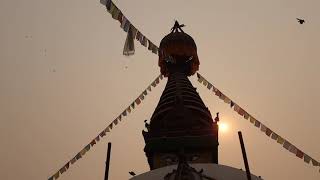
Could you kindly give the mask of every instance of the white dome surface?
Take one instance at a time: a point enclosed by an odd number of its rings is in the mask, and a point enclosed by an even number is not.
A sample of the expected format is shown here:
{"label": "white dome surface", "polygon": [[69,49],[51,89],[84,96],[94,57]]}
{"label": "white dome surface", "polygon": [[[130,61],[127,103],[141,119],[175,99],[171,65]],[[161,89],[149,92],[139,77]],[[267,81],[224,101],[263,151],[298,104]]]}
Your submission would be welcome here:
{"label": "white dome surface", "polygon": [[[209,177],[213,178],[217,180],[247,180],[246,171],[227,166],[223,165],[215,164],[207,163],[209,164],[200,163],[202,164],[188,164],[192,167],[199,171],[203,168],[203,174]],[[172,166],[168,166],[150,171],[133,177],[129,180],[163,180],[165,176],[169,173],[170,173],[175,169],[177,169],[177,165],[170,165]],[[251,174],[251,179],[254,180],[261,180],[261,178]]]}

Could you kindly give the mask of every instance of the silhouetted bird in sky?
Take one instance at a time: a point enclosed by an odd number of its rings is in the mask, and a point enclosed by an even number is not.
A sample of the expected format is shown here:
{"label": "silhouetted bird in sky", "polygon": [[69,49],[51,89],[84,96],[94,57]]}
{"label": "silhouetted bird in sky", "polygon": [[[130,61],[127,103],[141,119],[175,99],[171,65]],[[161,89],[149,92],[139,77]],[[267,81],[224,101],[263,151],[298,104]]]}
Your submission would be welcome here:
{"label": "silhouetted bird in sky", "polygon": [[129,174],[133,176],[137,175],[132,171],[130,171]]}
{"label": "silhouetted bird in sky", "polygon": [[304,19],[296,18],[300,24],[306,23],[305,22],[305,20]]}

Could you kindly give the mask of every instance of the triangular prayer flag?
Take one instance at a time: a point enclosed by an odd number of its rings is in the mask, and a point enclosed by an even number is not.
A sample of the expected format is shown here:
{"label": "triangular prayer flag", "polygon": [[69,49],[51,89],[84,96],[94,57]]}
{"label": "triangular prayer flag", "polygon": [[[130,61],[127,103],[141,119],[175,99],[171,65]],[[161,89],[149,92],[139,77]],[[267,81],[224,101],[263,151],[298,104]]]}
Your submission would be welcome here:
{"label": "triangular prayer flag", "polygon": [[231,100],[230,105],[231,109],[233,107],[235,103]]}
{"label": "triangular prayer flag", "polygon": [[144,90],[143,92],[143,96],[144,94],[146,97],[147,93],[147,90]]}
{"label": "triangular prayer flag", "polygon": [[95,139],[93,139],[90,143],[91,146],[94,146],[96,143]]}
{"label": "triangular prayer flag", "polygon": [[219,93],[221,93],[219,97],[219,99],[223,100],[223,102],[226,96],[221,92]]}
{"label": "triangular prayer flag", "polygon": [[277,140],[278,136],[274,131],[271,136],[272,139]]}
{"label": "triangular prayer flag", "polygon": [[54,179],[58,179],[59,177],[59,171],[54,174]]}
{"label": "triangular prayer flag", "polygon": [[130,113],[131,113],[131,110],[130,105],[127,109],[127,112]]}
{"label": "triangular prayer flag", "polygon": [[268,136],[270,136],[272,132],[272,130],[268,128],[267,127],[266,134]]}
{"label": "triangular prayer flag", "polygon": [[213,86],[212,84],[208,82],[207,88],[210,90]]}
{"label": "triangular prayer flag", "polygon": [[100,136],[99,135],[95,138],[95,142],[96,140],[97,142],[100,140]]}
{"label": "triangular prayer flag", "polygon": [[142,35],[140,31],[137,31],[136,38],[136,40],[140,41]]}
{"label": "triangular prayer flag", "polygon": [[159,77],[158,77],[155,79],[155,83],[158,84],[159,84]]}
{"label": "triangular prayer flag", "polygon": [[122,120],[122,115],[121,114],[116,118],[120,121]]}
{"label": "triangular prayer flag", "polygon": [[214,94],[220,98],[222,94],[220,91],[220,90],[216,89],[214,92],[216,93]]}
{"label": "triangular prayer flag", "polygon": [[125,43],[123,51],[123,55],[128,56],[130,56],[134,54],[135,52],[134,39],[134,35],[132,30],[132,26],[131,28],[130,26],[127,34],[127,37]]}
{"label": "triangular prayer flag", "polygon": [[138,106],[141,102],[140,98],[137,98],[135,101],[135,102]]}
{"label": "triangular prayer flag", "polygon": [[122,113],[122,116],[127,116],[127,113],[125,109]]}
{"label": "triangular prayer flag", "polygon": [[278,136],[277,143],[281,144],[281,145],[286,141],[280,136]]}
{"label": "triangular prayer flag", "polygon": [[149,43],[148,50],[152,50],[153,46],[154,46],[152,42],[149,40],[148,41],[148,45]]}
{"label": "triangular prayer flag", "polygon": [[76,161],[76,157],[75,157],[70,160],[71,164],[74,164]]}
{"label": "triangular prayer flag", "polygon": [[305,161],[308,165],[310,163],[311,159],[311,157],[306,154],[304,154],[304,163]]}
{"label": "triangular prayer flag", "polygon": [[208,82],[205,78],[203,81],[203,85],[206,86],[207,86]]}
{"label": "triangular prayer flag", "polygon": [[82,157],[80,151],[76,156],[76,160],[78,160]]}
{"label": "triangular prayer flag", "polygon": [[154,46],[153,45],[152,53],[157,54],[158,54],[158,47]]}
{"label": "triangular prayer flag", "polygon": [[156,84],[154,80],[151,85],[154,87],[156,87]]}
{"label": "triangular prayer flag", "polygon": [[147,89],[151,92],[151,86],[149,85]]}
{"label": "triangular prayer flag", "polygon": [[69,162],[67,162],[64,167],[67,169],[69,169]]}
{"label": "triangular prayer flag", "polygon": [[82,156],[86,154],[87,151],[84,147],[80,152],[81,157]]}
{"label": "triangular prayer flag", "polygon": [[[124,25],[123,31],[124,30],[125,32],[129,32],[129,31],[131,24],[129,20],[127,20]],[[130,33],[132,34],[132,32]],[[133,36],[134,35],[132,35],[132,36]]]}
{"label": "triangular prayer flag", "polygon": [[110,130],[109,126],[105,128],[104,132],[110,132]]}
{"label": "triangular prayer flag", "polygon": [[142,94],[140,94],[139,98],[142,100],[144,100],[144,95]]}
{"label": "triangular prayer flag", "polygon": [[201,76],[198,78],[198,82],[201,83],[203,82],[203,78]]}
{"label": "triangular prayer flag", "polygon": [[104,129],[100,134],[100,137],[102,137],[106,135],[106,133]]}
{"label": "triangular prayer flag", "polygon": [[261,130],[262,132],[266,132],[267,128],[264,124],[261,124]]}
{"label": "triangular prayer flag", "polygon": [[111,129],[113,128],[113,121],[110,125],[109,123],[109,127],[108,125],[109,129]]}
{"label": "triangular prayer flag", "polygon": [[64,167],[66,166],[63,167],[59,170],[60,174],[63,174],[67,169]]}
{"label": "triangular prayer flag", "polygon": [[148,39],[144,36],[142,43],[143,46],[147,47],[148,46],[147,42],[148,44]]}
{"label": "triangular prayer flag", "polygon": [[122,24],[123,16],[122,12],[120,10],[118,17],[118,19],[117,19],[120,23],[121,24]]}
{"label": "triangular prayer flag", "polygon": [[116,119],[112,122],[116,125],[118,124],[118,119]]}
{"label": "triangular prayer flag", "polygon": [[108,13],[109,12],[112,16],[112,14],[114,11],[116,7],[114,4],[114,3],[111,2],[110,7],[110,8],[109,10],[107,6]]}
{"label": "triangular prayer flag", "polygon": [[135,107],[135,102],[132,102],[131,105],[132,109],[136,108]]}
{"label": "triangular prayer flag", "polygon": [[301,150],[297,149],[297,151],[296,156],[302,159],[304,154]]}
{"label": "triangular prayer flag", "polygon": [[319,166],[319,162],[318,162],[314,159],[312,157],[312,162],[313,166]]}
{"label": "triangular prayer flag", "polygon": [[54,180],[54,176],[50,176],[52,177],[48,178],[48,180]]}
{"label": "triangular prayer flag", "polygon": [[90,144],[88,144],[85,148],[87,152],[90,150]]}

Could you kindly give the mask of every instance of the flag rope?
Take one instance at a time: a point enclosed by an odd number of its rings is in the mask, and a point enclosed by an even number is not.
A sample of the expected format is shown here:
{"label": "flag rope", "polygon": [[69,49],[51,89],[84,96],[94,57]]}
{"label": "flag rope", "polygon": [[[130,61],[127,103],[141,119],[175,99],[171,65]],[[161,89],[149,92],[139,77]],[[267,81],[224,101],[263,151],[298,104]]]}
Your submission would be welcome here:
{"label": "flag rope", "polygon": [[140,104],[148,93],[148,91],[151,92],[151,85],[154,89],[155,88],[163,78],[163,74],[160,74],[138,97],[126,108],[122,111],[122,113],[118,115],[116,119],[115,119],[103,130],[93,139],[80,151],[70,160],[56,172],[50,177],[47,179],[50,180],[58,179],[60,175],[61,175],[69,169],[70,165],[72,165],[75,163],[85,155],[96,143],[100,141],[100,138],[102,138],[107,135],[105,134],[109,132],[110,132],[112,128],[118,124],[122,119],[122,117],[127,116],[135,107],[135,106]]}
{"label": "flag rope", "polygon": [[198,82],[203,85],[207,87],[208,90],[212,90],[213,93],[226,103],[230,105],[230,107],[235,109],[233,110],[237,112],[237,113],[245,119],[250,121],[255,127],[260,128],[261,132],[265,133],[267,136],[274,140],[281,145],[287,150],[295,155],[299,158],[304,160],[308,165],[311,161],[313,166],[320,166],[320,162],[316,160],[310,156],[305,153],[287,140],[281,136],[277,133],[276,133],[264,124],[263,123],[259,121],[250,114],[231,99],[223,93],[216,87],[201,75],[201,74],[197,73]]}
{"label": "flag rope", "polygon": [[148,50],[155,54],[157,54],[159,48],[151,41],[138,30],[122,12],[112,1],[113,0],[100,0],[100,3],[106,7],[107,11],[111,14],[112,18],[120,22],[120,27],[127,33],[127,37],[124,48],[123,53],[123,55],[129,56],[134,54],[135,50],[134,49],[134,39],[135,39],[140,42],[140,44],[147,48],[148,48]]}

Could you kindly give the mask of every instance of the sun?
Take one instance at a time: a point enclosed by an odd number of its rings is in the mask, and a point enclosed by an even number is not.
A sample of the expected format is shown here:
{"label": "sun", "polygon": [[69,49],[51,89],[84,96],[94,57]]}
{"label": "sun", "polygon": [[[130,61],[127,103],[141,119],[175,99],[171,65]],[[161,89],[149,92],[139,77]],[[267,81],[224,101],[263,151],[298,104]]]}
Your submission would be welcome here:
{"label": "sun", "polygon": [[229,131],[229,127],[227,123],[223,122],[219,122],[219,130],[220,132],[225,133]]}

